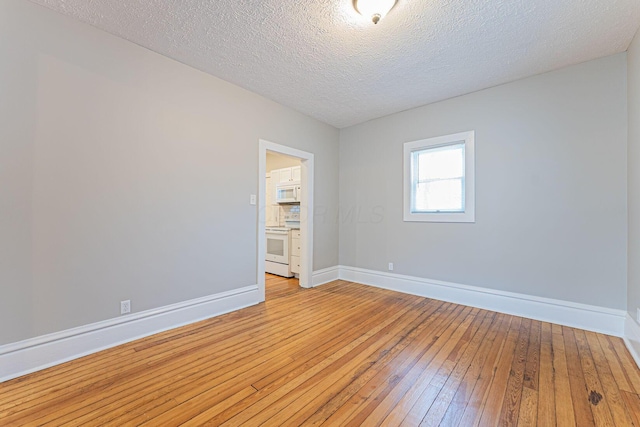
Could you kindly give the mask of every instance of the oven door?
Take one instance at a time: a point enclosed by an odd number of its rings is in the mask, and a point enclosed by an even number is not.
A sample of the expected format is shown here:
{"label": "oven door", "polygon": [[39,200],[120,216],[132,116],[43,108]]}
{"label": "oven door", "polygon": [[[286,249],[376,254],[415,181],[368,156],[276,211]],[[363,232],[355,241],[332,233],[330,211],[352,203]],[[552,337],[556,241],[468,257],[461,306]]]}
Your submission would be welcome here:
{"label": "oven door", "polygon": [[278,231],[272,231],[274,232],[266,231],[266,261],[270,261],[283,264],[289,264],[289,233],[285,231],[282,232]]}

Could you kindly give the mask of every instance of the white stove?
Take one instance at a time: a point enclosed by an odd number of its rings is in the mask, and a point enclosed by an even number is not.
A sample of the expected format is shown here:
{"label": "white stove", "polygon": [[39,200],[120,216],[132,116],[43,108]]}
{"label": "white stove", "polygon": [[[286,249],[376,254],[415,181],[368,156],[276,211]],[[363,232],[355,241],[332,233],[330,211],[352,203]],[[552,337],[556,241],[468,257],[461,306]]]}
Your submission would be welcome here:
{"label": "white stove", "polygon": [[268,227],[265,229],[266,235],[266,243],[265,272],[278,275],[285,277],[292,277],[295,275],[291,272],[290,263],[291,231],[289,227]]}
{"label": "white stove", "polygon": [[285,233],[292,229],[289,227],[266,227],[265,231],[268,233],[271,232],[281,232]]}

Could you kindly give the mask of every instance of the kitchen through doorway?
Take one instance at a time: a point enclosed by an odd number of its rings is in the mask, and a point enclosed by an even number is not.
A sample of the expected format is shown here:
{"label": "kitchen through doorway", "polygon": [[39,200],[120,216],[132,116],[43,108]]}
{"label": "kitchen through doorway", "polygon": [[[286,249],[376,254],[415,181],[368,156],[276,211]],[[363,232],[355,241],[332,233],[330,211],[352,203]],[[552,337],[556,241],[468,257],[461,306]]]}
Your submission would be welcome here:
{"label": "kitchen through doorway", "polygon": [[290,294],[312,286],[312,241],[313,219],[310,213],[313,212],[313,154],[261,140],[260,144],[259,171],[259,198],[260,202],[258,234],[258,286],[262,296],[262,300]]}
{"label": "kitchen through doorway", "polygon": [[[281,288],[285,283],[289,287],[298,287],[300,270],[300,200],[303,189],[301,183],[301,163],[300,159],[275,152],[267,151],[266,166],[265,224],[266,246],[265,272],[266,299],[272,294],[271,288]],[[278,277],[290,280],[277,280]]]}

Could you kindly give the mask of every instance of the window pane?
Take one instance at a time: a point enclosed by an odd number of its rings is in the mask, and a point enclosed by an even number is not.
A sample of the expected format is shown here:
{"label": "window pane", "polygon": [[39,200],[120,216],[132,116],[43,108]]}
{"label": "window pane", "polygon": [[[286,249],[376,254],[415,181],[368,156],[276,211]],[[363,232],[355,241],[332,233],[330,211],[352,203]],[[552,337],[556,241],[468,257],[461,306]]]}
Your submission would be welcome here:
{"label": "window pane", "polygon": [[415,197],[414,212],[426,212],[445,211],[464,212],[463,199],[463,189],[462,178],[432,181],[416,184]]}
{"label": "window pane", "polygon": [[446,146],[423,150],[415,152],[415,157],[414,164],[417,163],[417,172],[416,176],[419,181],[437,179],[458,178],[464,176],[464,144],[455,144]]}
{"label": "window pane", "polygon": [[403,190],[403,220],[411,222],[415,221],[434,222],[475,222],[475,131],[468,131],[449,135],[445,135],[403,143],[403,173],[404,177]]}

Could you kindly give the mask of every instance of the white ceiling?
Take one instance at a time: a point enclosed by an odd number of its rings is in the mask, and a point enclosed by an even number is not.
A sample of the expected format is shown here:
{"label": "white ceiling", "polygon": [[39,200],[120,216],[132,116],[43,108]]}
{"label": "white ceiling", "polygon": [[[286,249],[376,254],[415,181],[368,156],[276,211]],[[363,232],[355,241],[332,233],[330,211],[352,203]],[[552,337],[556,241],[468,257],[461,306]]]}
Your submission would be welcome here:
{"label": "white ceiling", "polygon": [[382,116],[596,58],[625,51],[640,23],[640,0],[401,0],[379,24],[375,25],[355,12],[349,0],[32,0],[259,94],[340,128]]}

